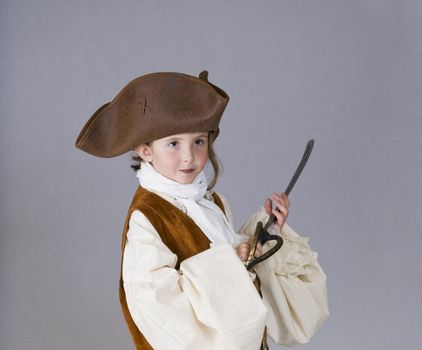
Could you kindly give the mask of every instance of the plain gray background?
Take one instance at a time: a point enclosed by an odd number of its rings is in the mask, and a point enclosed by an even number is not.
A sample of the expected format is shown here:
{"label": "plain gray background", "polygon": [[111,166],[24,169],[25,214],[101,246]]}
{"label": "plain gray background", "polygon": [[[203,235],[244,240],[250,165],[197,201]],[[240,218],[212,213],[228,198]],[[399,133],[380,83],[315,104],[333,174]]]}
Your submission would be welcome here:
{"label": "plain gray background", "polygon": [[[120,309],[118,291],[121,233],[127,209],[137,184],[129,154],[115,159],[98,159],[74,148],[75,139],[86,120],[100,105],[111,100],[126,83],[137,76],[156,71],[177,71],[197,75],[203,68],[210,71],[210,80],[227,91],[232,98],[223,118],[216,148],[225,169],[216,189],[230,199],[237,227],[274,191],[283,191],[300,159],[308,138],[316,141],[312,156],[291,196],[289,224],[309,240],[328,276],[331,316],[305,349],[421,349],[422,299],[421,219],[422,127],[422,1],[328,1],[100,1],[25,1],[0,1],[1,96],[0,160],[1,174],[0,315],[0,348],[4,350],[37,349],[133,349]],[[283,348],[273,344],[270,349]]]}

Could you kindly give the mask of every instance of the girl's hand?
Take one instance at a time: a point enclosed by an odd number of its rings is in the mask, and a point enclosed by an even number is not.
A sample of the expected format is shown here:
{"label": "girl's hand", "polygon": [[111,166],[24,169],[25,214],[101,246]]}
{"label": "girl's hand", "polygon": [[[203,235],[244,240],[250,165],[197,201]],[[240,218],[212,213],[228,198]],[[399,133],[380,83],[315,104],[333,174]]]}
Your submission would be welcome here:
{"label": "girl's hand", "polygon": [[[240,244],[236,249],[237,254],[242,262],[246,262],[249,256],[251,248],[252,248],[250,243],[249,242],[245,242],[245,243]],[[258,256],[262,255],[262,247],[261,243],[258,243],[255,252],[255,257],[260,257]]]}
{"label": "girl's hand", "polygon": [[244,242],[246,243],[242,243],[236,248],[236,252],[242,262],[243,262],[247,261],[250,252],[251,246],[249,242]]}
{"label": "girl's hand", "polygon": [[[276,216],[277,220],[273,226],[277,231],[279,233],[281,233],[282,228],[288,216],[289,209],[290,203],[288,197],[285,193],[281,193],[281,195],[276,194],[278,193],[273,193],[271,199],[269,198],[266,199],[264,205],[266,211],[269,215],[273,214]],[[272,207],[272,203],[276,204],[275,205],[274,210]]]}

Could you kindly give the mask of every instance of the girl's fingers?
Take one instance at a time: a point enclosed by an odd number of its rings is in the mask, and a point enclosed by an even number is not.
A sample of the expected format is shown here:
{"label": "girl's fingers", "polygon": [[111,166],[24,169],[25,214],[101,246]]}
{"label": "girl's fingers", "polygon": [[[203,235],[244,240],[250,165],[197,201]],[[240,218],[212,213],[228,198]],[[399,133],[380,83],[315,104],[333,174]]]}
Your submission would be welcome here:
{"label": "girl's fingers", "polygon": [[289,201],[288,196],[283,193],[280,195],[273,193],[272,195],[273,201],[282,205],[288,208],[290,206],[290,202]]}
{"label": "girl's fingers", "polygon": [[[271,199],[269,198],[266,199],[264,205],[266,211],[269,215],[273,214],[277,217],[277,222],[276,224],[280,226],[280,230],[287,218],[289,210],[290,202],[288,196],[284,193],[278,194],[274,192],[271,196]],[[274,203],[274,209],[272,208]]]}
{"label": "girl's fingers", "polygon": [[247,252],[245,253],[249,252],[250,248],[249,250],[249,246],[246,246],[242,244],[242,246],[241,244],[238,248],[237,246],[237,251],[241,253]]}
{"label": "girl's fingers", "polygon": [[281,195],[284,199],[286,204],[287,209],[290,205],[290,202],[288,197],[285,193],[281,193]]}
{"label": "girl's fingers", "polygon": [[279,210],[274,209],[273,212],[277,219],[277,224],[281,226],[283,225],[287,218],[288,214],[288,209],[285,207],[281,206],[276,208]]}
{"label": "girl's fingers", "polygon": [[274,212],[279,215],[277,217],[281,216],[280,215],[285,219],[287,218],[288,214],[288,209],[284,207],[278,207],[273,210],[273,212]]}
{"label": "girl's fingers", "polygon": [[241,253],[248,253],[249,251],[250,250],[248,246],[242,246],[238,248],[238,252]]}
{"label": "girl's fingers", "polygon": [[279,199],[283,197],[277,197],[279,198],[275,198],[274,201],[276,203],[276,207],[280,208],[283,207],[287,209],[288,209],[290,204],[286,196],[286,199]]}
{"label": "girl's fingers", "polygon": [[277,220],[276,223],[277,226],[280,226],[281,229],[282,224],[284,224],[285,219],[282,213],[279,212],[275,210],[273,210],[273,214],[274,214]]}
{"label": "girl's fingers", "polygon": [[246,242],[241,244],[236,248],[237,252],[237,254],[242,261],[246,261],[249,255],[250,249],[250,244]]}
{"label": "girl's fingers", "polygon": [[268,197],[265,201],[264,206],[267,213],[267,214],[271,214],[272,210],[272,203],[270,199]]}

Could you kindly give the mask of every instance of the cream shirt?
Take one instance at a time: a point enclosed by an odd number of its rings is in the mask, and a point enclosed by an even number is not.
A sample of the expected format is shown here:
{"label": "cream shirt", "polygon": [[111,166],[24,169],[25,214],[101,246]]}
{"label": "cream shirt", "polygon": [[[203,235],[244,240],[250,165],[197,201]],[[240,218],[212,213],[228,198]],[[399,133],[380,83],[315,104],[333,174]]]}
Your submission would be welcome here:
{"label": "cream shirt", "polygon": [[[259,349],[265,324],[267,324],[270,336],[278,343],[289,345],[307,342],[321,325],[328,314],[326,295],[326,277],[316,260],[316,253],[312,252],[305,240],[285,224],[282,233],[285,243],[278,253],[255,268],[262,284],[263,301],[259,296],[245,268],[229,244],[211,245],[211,248],[182,262],[179,270],[175,269],[177,258],[164,244],[156,230],[145,216],[139,210],[135,210],[130,217],[123,260],[123,279],[127,303],[134,322],[154,349],[248,350]],[[250,217],[239,232],[243,237],[252,235],[258,220],[265,221],[269,217],[262,208]],[[229,205],[225,197],[219,194],[223,202],[228,220],[233,226],[233,220]],[[178,207],[177,201],[161,193],[155,192]]]}

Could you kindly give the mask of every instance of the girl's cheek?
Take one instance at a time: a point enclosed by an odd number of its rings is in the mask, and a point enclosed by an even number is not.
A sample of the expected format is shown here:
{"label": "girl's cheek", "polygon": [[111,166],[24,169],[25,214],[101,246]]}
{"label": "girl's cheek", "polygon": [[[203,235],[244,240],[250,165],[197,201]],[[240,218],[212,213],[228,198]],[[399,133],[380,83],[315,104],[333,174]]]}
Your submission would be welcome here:
{"label": "girl's cheek", "polygon": [[208,161],[208,156],[207,152],[202,152],[199,156],[200,159],[205,162],[207,159]]}
{"label": "girl's cheek", "polygon": [[178,153],[176,149],[170,149],[165,153],[167,158],[169,159],[173,159],[177,157]]}

